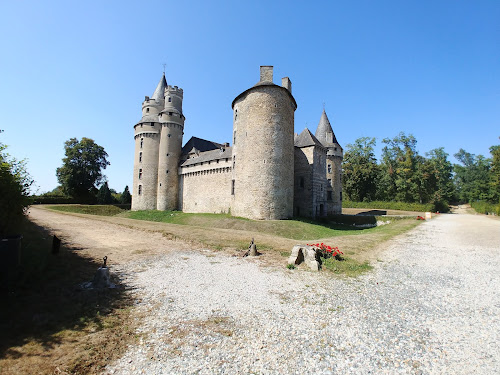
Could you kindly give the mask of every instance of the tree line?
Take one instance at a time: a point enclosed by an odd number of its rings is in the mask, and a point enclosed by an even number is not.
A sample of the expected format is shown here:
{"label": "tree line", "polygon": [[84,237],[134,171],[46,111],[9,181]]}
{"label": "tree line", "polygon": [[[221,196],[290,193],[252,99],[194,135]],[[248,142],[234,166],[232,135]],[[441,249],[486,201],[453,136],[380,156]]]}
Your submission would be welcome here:
{"label": "tree line", "polygon": [[383,146],[381,160],[377,161],[374,151],[376,144],[376,138],[365,137],[359,138],[352,144],[347,145],[343,162],[343,192],[345,199],[358,202],[383,201],[395,201],[413,203],[432,203],[436,211],[447,211],[448,204],[452,202],[468,202],[483,201],[498,204],[500,199],[500,145],[490,147],[491,158],[486,158],[482,155],[477,156],[461,149],[454,155],[460,164],[453,164],[449,161],[448,156],[443,147],[434,149],[421,156],[416,149],[417,141],[415,137],[401,132],[395,137],[382,139]]}

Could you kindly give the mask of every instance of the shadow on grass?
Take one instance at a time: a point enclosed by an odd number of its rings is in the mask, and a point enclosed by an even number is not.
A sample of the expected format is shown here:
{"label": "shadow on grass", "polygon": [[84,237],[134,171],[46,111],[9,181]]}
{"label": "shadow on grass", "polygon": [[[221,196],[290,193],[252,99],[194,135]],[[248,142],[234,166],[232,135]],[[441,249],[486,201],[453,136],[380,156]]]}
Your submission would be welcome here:
{"label": "shadow on grass", "polygon": [[380,216],[387,215],[387,211],[383,210],[369,210],[361,212],[360,212],[355,215],[357,216]]}
{"label": "shadow on grass", "polygon": [[[132,304],[132,300],[125,292],[125,288],[95,290],[89,289],[85,290],[79,287],[81,283],[92,280],[97,269],[101,264],[76,252],[77,249],[66,248],[63,243],[57,256],[51,253],[52,238],[48,232],[26,219],[22,232],[23,236],[21,259],[21,266],[9,274],[8,282],[0,295],[1,300],[0,317],[0,358],[18,358],[26,354],[19,347],[29,343],[36,343],[48,351],[68,338],[62,333],[66,330],[77,331],[83,330],[91,324],[95,331],[103,327],[106,318],[115,312]],[[114,277],[113,283],[119,284],[120,280]]]}
{"label": "shadow on grass", "polygon": [[342,215],[332,215],[325,218],[315,219],[306,218],[302,217],[295,217],[293,220],[299,221],[305,223],[322,226],[329,229],[347,231],[362,231],[368,228],[358,226],[368,224],[372,225],[376,224],[377,220],[376,216],[354,215]]}

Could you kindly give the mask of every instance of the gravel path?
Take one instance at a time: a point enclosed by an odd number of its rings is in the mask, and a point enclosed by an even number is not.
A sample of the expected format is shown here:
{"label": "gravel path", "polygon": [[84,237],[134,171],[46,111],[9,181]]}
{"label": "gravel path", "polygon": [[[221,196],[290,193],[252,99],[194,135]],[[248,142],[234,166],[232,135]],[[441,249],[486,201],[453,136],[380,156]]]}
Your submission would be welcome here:
{"label": "gravel path", "polygon": [[145,316],[140,327],[141,343],[129,349],[125,356],[108,368],[108,374],[396,374],[500,374],[500,282],[499,269],[500,221],[472,215],[442,215],[423,224],[405,236],[390,242],[382,262],[377,263],[374,272],[360,278],[344,280],[302,270],[291,270],[259,267],[257,259],[224,257],[207,253],[190,252],[170,253],[144,259],[136,265],[139,272],[127,280],[136,287],[141,298],[138,308]]}

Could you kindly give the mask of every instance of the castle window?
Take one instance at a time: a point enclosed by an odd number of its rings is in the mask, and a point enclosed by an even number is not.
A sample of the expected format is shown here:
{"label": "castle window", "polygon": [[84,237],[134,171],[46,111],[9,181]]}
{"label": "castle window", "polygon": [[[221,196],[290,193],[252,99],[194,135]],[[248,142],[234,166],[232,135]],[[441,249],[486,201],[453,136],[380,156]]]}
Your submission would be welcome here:
{"label": "castle window", "polygon": [[142,195],[142,185],[138,185],[138,195]]}
{"label": "castle window", "polygon": [[170,138],[171,136],[171,134],[166,135]]}
{"label": "castle window", "polygon": [[138,178],[141,179],[142,177],[142,169],[139,169],[139,171]]}
{"label": "castle window", "polygon": [[166,155],[168,158],[169,154],[169,153],[167,153]]}
{"label": "castle window", "polygon": [[320,187],[320,191],[323,191],[323,186],[321,183]]}
{"label": "castle window", "polygon": [[327,191],[327,199],[328,201],[332,201],[332,191]]}
{"label": "castle window", "polygon": [[154,126],[154,122],[151,122],[151,126]]}
{"label": "castle window", "polygon": [[232,180],[231,187],[231,195],[234,195],[235,193],[235,180]]}
{"label": "castle window", "polygon": [[330,179],[328,179],[328,182],[329,186],[332,186],[332,180]]}
{"label": "castle window", "polygon": [[236,141],[236,131],[234,131],[233,136],[233,145],[235,145]]}
{"label": "castle window", "polygon": [[[144,142],[143,138],[141,138],[140,143],[140,147],[142,150],[143,146],[143,140]],[[141,125],[142,127],[142,124]]]}
{"label": "castle window", "polygon": [[142,152],[140,152],[139,155],[139,162],[142,162]]}
{"label": "castle window", "polygon": [[166,174],[170,173],[169,172],[169,170],[166,170]]}
{"label": "castle window", "polygon": [[173,114],[173,112],[169,112],[169,115],[172,116]]}
{"label": "castle window", "polygon": [[304,177],[300,177],[299,182],[299,186],[300,188],[304,188]]}
{"label": "castle window", "polygon": [[342,201],[342,192],[340,192],[340,201]]}
{"label": "castle window", "polygon": [[334,151],[337,151],[337,147],[336,148],[335,146]]}
{"label": "castle window", "polygon": [[328,164],[328,173],[332,173],[332,168],[331,164]]}
{"label": "castle window", "polygon": [[148,113],[149,112],[149,108],[146,108],[146,112]]}
{"label": "castle window", "polygon": [[168,102],[171,102],[172,100],[172,98],[170,96],[168,99]]}
{"label": "castle window", "polygon": [[[233,156],[233,169],[235,166],[235,156]],[[227,159],[226,158],[226,160],[227,160]]]}

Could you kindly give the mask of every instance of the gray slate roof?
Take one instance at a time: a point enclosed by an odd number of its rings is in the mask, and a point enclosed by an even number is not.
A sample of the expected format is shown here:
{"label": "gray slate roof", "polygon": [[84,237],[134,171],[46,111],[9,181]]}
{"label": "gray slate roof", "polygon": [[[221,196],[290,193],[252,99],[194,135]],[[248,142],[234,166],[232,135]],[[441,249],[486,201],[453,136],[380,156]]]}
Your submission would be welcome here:
{"label": "gray slate roof", "polygon": [[167,82],[165,77],[165,73],[163,73],[163,75],[154,92],[151,98],[157,100],[163,100],[164,98],[164,93],[165,89],[167,86]]}
{"label": "gray slate roof", "polygon": [[323,110],[317,129],[315,135],[318,140],[325,146],[331,146],[327,144],[327,133],[332,133],[333,137],[332,138],[334,143],[338,144],[338,142],[332,128],[328,118],[326,114],[325,110]]}
{"label": "gray slate roof", "polygon": [[196,137],[192,136],[189,140],[182,148],[181,154],[185,155],[187,154],[194,148],[200,151],[201,152],[203,152],[211,150],[219,149],[224,146],[222,144],[210,141]]}
{"label": "gray slate roof", "polygon": [[230,159],[232,156],[232,147],[227,147],[221,149],[221,148],[204,152],[200,152],[198,156],[188,159],[181,163],[181,167],[183,167],[204,162],[213,161],[223,159]]}
{"label": "gray slate roof", "polygon": [[294,142],[294,146],[299,148],[303,147],[316,146],[323,148],[325,148],[324,147],[318,139],[310,132],[308,128],[305,128],[300,134],[295,137]]}

